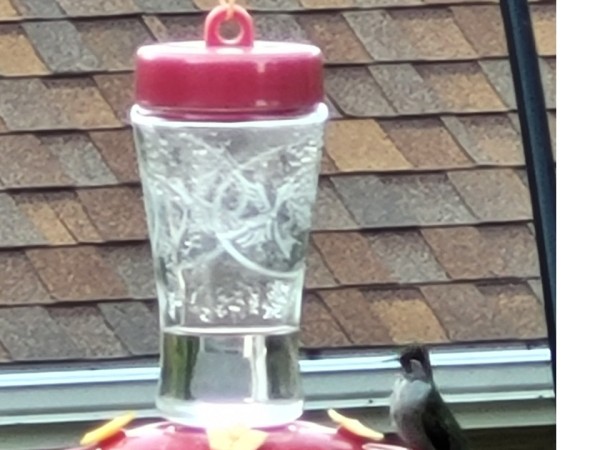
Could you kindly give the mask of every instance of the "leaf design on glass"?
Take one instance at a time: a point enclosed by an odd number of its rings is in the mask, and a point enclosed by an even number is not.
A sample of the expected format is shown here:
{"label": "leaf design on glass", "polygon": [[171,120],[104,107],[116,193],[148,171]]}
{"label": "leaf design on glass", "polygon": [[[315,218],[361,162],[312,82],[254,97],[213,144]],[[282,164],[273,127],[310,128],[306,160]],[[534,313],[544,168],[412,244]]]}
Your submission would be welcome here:
{"label": "leaf design on glass", "polygon": [[[298,268],[297,263],[301,261],[306,239],[310,226],[311,205],[316,191],[316,181],[313,173],[305,168],[296,176],[290,176],[288,182],[280,181],[278,186],[262,181],[249,180],[239,169],[232,171],[227,184],[223,184],[218,188],[213,205],[213,216],[221,215],[221,231],[216,234],[226,248],[232,248],[232,251],[226,250],[241,264],[248,268],[281,276],[285,272],[295,272]],[[250,163],[258,163],[259,159],[254,158]],[[243,165],[248,168],[249,162]],[[268,188],[272,190],[269,196]]]}
{"label": "leaf design on glass", "polygon": [[246,248],[258,245],[272,239],[272,231],[269,227],[262,223],[258,223],[253,226],[249,226],[249,227],[243,230],[235,237],[233,239],[237,244],[243,248]]}
{"label": "leaf design on glass", "polygon": [[228,220],[225,226],[231,230],[243,226],[244,223],[242,219],[267,213],[273,209],[273,205],[268,196],[264,185],[259,182],[247,179],[240,170],[233,170],[228,178],[217,188],[213,205],[213,217],[223,216]]}
{"label": "leaf design on glass", "polygon": [[306,249],[312,206],[316,195],[318,155],[321,147],[320,132],[312,133],[303,128],[285,131],[285,135],[263,129],[239,129],[202,130],[183,127],[177,130],[150,126],[136,148],[142,163],[140,168],[147,202],[149,228],[157,271],[158,293],[166,310],[164,315],[176,323],[244,323],[254,317],[277,320],[294,314],[293,305],[302,288],[303,257]]}
{"label": "leaf design on glass", "polygon": [[289,221],[285,223],[279,224],[278,220],[273,222],[272,226],[273,234],[273,238],[278,248],[288,260],[292,257],[293,251],[299,242],[297,237],[292,234],[292,230],[293,222]]}
{"label": "leaf design on glass", "polygon": [[265,300],[262,305],[263,315],[264,319],[270,319],[283,318],[283,315],[289,303],[292,292],[300,292],[302,285],[302,279],[301,272],[296,272],[297,275],[295,280],[290,283],[273,283],[273,288],[267,291]]}

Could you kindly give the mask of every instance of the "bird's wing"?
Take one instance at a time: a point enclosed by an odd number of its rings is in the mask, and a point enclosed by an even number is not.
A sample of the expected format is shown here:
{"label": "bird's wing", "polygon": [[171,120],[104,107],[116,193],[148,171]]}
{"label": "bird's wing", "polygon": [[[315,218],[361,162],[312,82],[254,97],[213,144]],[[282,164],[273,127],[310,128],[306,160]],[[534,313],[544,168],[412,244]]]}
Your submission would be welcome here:
{"label": "bird's wing", "polygon": [[431,443],[436,450],[468,450],[468,445],[461,429],[458,423],[438,392],[434,388],[431,392],[427,400],[427,406],[422,416],[423,428]]}

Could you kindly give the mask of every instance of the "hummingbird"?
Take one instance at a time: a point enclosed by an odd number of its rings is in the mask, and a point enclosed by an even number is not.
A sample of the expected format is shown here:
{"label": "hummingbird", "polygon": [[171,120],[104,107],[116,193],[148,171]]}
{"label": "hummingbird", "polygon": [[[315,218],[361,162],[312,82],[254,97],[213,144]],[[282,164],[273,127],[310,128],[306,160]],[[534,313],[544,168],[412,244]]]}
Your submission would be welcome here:
{"label": "hummingbird", "polygon": [[402,445],[413,450],[468,450],[469,446],[463,432],[455,418],[442,398],[435,385],[428,353],[424,346],[411,346],[402,352],[399,358],[401,367],[400,376],[395,382],[391,396],[390,413],[392,424]]}

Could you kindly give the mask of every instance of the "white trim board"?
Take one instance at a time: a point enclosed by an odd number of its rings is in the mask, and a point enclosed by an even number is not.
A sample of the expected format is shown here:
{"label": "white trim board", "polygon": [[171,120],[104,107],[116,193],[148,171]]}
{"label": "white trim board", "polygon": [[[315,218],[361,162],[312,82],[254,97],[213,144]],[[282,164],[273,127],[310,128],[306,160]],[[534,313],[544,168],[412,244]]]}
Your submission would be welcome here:
{"label": "white trim board", "polygon": [[[555,423],[555,404],[548,348],[523,348],[477,348],[469,350],[444,349],[432,350],[431,359],[437,386],[465,429],[523,426],[551,425]],[[109,368],[0,373],[0,426],[35,424],[39,425],[103,420],[111,418],[123,411],[136,409],[139,417],[158,417],[154,402],[158,372],[158,367],[136,367],[132,368]],[[320,411],[328,408],[351,409],[369,417],[380,429],[390,429],[387,411],[388,399],[399,365],[390,351],[378,355],[349,357],[345,356],[300,361],[307,411]]]}

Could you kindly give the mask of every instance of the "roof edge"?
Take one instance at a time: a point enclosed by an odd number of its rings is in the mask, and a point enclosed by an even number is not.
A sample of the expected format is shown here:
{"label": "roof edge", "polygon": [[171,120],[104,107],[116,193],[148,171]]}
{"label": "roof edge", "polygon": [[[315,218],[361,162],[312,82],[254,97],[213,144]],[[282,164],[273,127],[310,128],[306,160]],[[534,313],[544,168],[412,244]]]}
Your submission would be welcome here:
{"label": "roof edge", "polygon": [[[465,429],[484,429],[523,426],[552,425],[556,423],[556,412],[549,351],[547,347],[529,348],[525,345],[488,348],[482,346],[459,349],[455,348],[431,349],[431,359],[435,380],[443,396],[455,412],[458,420]],[[95,370],[56,370],[51,372],[23,373],[0,373],[0,428],[19,424],[23,430],[23,442],[52,425],[59,424],[90,422],[109,419],[124,411],[137,410],[139,418],[157,418],[158,414],[153,403],[159,369],[154,366],[124,368],[99,368]],[[377,355],[353,356],[348,352],[335,357],[301,361],[307,414],[312,416],[328,408],[351,410],[353,416],[362,418],[372,426],[389,432],[388,400],[398,366],[394,353],[386,350]]]}

